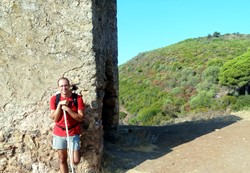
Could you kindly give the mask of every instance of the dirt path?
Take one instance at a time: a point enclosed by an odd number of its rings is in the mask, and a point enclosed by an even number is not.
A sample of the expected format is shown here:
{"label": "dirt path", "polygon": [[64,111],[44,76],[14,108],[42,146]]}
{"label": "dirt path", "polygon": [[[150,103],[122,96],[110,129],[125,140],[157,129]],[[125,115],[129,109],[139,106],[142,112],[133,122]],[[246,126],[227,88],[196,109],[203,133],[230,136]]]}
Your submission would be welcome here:
{"label": "dirt path", "polygon": [[220,118],[199,122],[189,122],[162,127],[121,127],[120,132],[114,139],[112,143],[106,143],[106,148],[109,154],[107,155],[109,169],[116,172],[139,173],[248,173],[250,170],[250,112],[241,112],[227,117],[226,120]]}

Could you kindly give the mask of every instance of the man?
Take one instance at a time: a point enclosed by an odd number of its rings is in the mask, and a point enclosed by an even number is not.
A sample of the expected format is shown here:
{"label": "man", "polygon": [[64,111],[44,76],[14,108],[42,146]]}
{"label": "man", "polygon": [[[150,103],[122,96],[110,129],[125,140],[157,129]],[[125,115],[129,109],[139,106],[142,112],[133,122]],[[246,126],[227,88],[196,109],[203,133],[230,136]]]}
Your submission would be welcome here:
{"label": "man", "polygon": [[[64,110],[66,113],[66,119],[67,121],[70,145],[72,153],[72,162],[77,165],[80,161],[80,151],[79,153],[80,148],[79,144],[80,124],[79,122],[82,122],[84,117],[84,110],[85,106],[83,102],[82,97],[79,95],[76,96],[77,102],[77,106],[74,102],[73,96],[75,94],[71,92],[70,87],[70,83],[68,79],[63,77],[58,80],[57,85],[58,83],[58,89],[60,93],[59,97],[56,95],[52,96],[50,100],[50,106],[51,112],[50,117],[55,121],[55,125],[53,131],[53,149],[57,150],[59,158],[59,167],[61,173],[68,173],[67,154],[67,139],[66,128],[64,118]],[[61,99],[58,100],[57,97]]]}

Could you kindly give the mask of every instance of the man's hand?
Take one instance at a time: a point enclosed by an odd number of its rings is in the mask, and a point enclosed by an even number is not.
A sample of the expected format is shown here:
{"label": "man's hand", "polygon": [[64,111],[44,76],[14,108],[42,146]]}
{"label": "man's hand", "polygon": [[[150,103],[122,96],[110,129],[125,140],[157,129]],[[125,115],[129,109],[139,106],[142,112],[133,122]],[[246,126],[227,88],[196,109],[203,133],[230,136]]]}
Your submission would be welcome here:
{"label": "man's hand", "polygon": [[66,105],[62,105],[61,109],[67,112],[68,112],[70,108]]}
{"label": "man's hand", "polygon": [[63,100],[59,102],[59,105],[62,106],[68,106],[69,102],[68,100]]}

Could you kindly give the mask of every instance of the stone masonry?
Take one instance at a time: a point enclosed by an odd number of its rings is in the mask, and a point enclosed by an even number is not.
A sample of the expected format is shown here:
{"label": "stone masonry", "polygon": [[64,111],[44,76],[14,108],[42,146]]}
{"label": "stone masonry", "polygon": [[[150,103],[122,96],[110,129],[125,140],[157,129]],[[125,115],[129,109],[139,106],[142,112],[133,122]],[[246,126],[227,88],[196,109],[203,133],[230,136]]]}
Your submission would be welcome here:
{"label": "stone masonry", "polygon": [[76,171],[84,173],[100,172],[103,152],[103,135],[105,131],[116,129],[118,125],[118,78],[117,55],[117,39],[116,0],[0,0],[0,93],[1,97],[0,108],[0,172],[21,173],[25,172],[40,173],[58,173],[58,159],[57,154],[51,147],[53,122],[49,117],[49,99],[57,90],[57,80],[62,76],[68,77],[73,84],[77,84],[77,93],[82,95],[87,107],[85,120],[82,124],[81,145],[81,163],[75,167]]}

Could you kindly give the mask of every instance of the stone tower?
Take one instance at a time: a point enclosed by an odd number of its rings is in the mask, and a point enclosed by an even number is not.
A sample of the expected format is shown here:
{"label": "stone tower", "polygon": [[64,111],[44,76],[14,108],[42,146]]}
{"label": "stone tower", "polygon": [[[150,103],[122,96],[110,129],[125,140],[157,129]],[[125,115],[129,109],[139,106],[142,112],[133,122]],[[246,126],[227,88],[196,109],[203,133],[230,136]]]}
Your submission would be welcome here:
{"label": "stone tower", "polygon": [[118,89],[117,42],[116,0],[1,0],[0,5],[0,93],[2,100],[0,104],[0,172],[47,172],[52,173],[58,171],[57,154],[51,147],[51,142],[53,122],[49,117],[49,99],[57,90],[57,79],[64,76],[70,79],[71,83],[76,84],[78,88],[77,93],[81,94],[87,107],[85,120],[82,124],[81,145],[81,163],[75,168],[80,172],[99,172],[102,159],[103,147],[103,133],[107,130],[117,129],[118,123]]}

